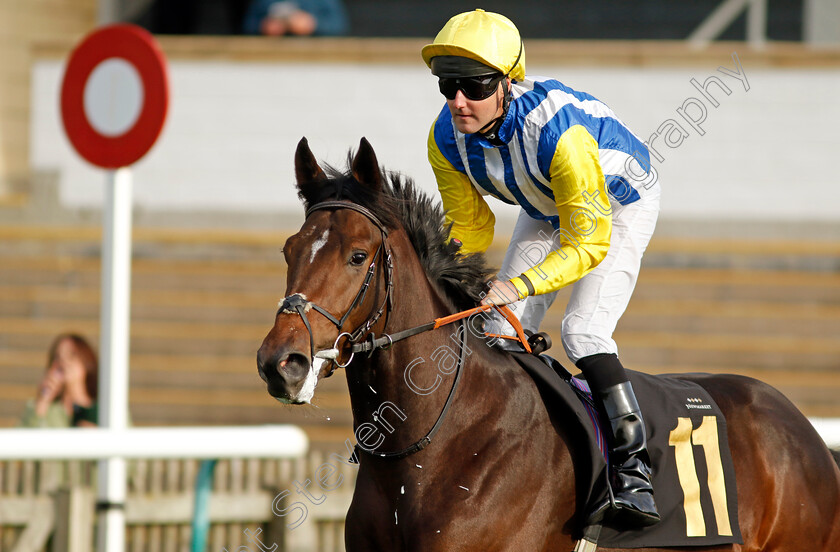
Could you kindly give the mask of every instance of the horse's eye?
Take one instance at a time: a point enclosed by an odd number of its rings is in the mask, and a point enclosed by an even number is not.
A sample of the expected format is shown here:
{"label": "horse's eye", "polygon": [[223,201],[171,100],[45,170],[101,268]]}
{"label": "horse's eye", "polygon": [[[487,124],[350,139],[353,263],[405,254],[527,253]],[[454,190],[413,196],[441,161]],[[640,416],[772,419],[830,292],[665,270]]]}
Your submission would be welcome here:
{"label": "horse's eye", "polygon": [[355,266],[359,266],[363,264],[367,257],[367,253],[358,251],[352,254],[350,258],[350,264]]}

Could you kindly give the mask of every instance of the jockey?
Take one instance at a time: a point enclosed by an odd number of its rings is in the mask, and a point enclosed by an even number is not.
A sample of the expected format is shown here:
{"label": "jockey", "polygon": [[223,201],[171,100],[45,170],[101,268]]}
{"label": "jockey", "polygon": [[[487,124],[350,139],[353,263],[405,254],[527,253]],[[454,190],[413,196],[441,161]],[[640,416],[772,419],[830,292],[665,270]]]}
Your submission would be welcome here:
{"label": "jockey", "polygon": [[[646,147],[603,102],[552,79],[525,75],[525,49],[516,26],[506,17],[479,9],[453,16],[421,53],[447,101],[428,134],[428,153],[453,239],[461,241],[461,252],[484,252],[493,240],[495,218],[483,196],[489,195],[521,208],[503,264],[481,304],[508,304],[517,312],[524,328],[536,332],[560,288],[574,284],[562,324],[562,340],[566,353],[585,375],[608,431],[611,485],[615,499],[595,506],[588,521],[594,524],[608,515],[619,515],[634,524],[645,525],[659,521],[652,490],[644,421],[631,384],[619,359],[612,333],[633,292],[643,253],[653,233],[659,210],[659,187]],[[511,327],[500,330],[513,336]]]}

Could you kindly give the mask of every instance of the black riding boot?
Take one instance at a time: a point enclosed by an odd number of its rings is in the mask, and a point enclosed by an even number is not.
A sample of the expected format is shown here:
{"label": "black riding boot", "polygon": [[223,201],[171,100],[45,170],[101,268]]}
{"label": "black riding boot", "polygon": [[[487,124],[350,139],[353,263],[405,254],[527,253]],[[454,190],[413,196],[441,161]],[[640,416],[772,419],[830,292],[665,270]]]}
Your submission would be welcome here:
{"label": "black riding boot", "polygon": [[587,356],[576,364],[583,370],[592,391],[596,406],[608,432],[607,438],[609,447],[609,477],[611,496],[595,506],[589,517],[589,522],[599,522],[606,517],[615,516],[626,524],[637,526],[653,525],[660,520],[653,497],[650,462],[647,450],[645,426],[639,406],[628,377],[615,354]]}

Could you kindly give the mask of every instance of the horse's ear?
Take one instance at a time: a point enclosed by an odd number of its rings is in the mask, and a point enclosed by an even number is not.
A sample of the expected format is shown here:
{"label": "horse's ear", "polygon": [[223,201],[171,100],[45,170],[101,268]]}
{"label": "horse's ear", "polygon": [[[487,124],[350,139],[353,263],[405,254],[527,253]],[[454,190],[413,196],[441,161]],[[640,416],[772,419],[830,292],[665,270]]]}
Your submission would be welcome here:
{"label": "horse's ear", "polygon": [[307,139],[303,137],[298,144],[295,155],[295,165],[296,185],[298,190],[298,194],[304,203],[306,208],[318,201],[316,196],[320,187],[320,182],[326,178],[314,155],[309,147]]}
{"label": "horse's ear", "polygon": [[363,137],[360,142],[359,150],[353,159],[351,167],[351,171],[354,178],[361,183],[367,184],[375,191],[381,190],[382,186],[382,177],[375,153],[369,142]]}
{"label": "horse's ear", "polygon": [[309,147],[307,138],[303,137],[298,144],[295,155],[295,170],[297,185],[300,190],[302,184],[310,183],[310,182],[324,178],[324,172],[318,164],[314,155]]}

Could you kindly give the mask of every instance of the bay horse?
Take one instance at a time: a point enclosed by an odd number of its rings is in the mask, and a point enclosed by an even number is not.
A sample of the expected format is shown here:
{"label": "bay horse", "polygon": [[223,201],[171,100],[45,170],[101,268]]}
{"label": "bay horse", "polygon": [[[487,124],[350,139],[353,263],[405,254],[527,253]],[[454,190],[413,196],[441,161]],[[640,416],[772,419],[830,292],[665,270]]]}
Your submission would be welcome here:
{"label": "bay horse", "polygon": [[[371,145],[363,138],[346,174],[328,166],[325,173],[303,138],[295,154],[296,187],[308,213],[304,223],[282,248],[288,267],[286,296],[257,355],[259,373],[272,396],[285,403],[306,404],[312,399],[318,381],[345,366],[357,442],[372,453],[362,453],[353,499],[345,523],[345,543],[347,551],[571,551],[584,505],[579,503],[575,461],[581,447],[562,423],[547,412],[535,383],[505,351],[487,346],[483,337],[456,325],[432,330],[427,322],[476,305],[490,275],[482,255],[462,255],[448,246],[442,210],[406,178],[381,170]],[[808,420],[780,393],[759,381],[733,375],[689,376],[707,390],[724,413],[737,480],[738,514],[744,543],[700,548],[695,550],[753,552],[835,552],[840,550],[840,468]]]}

